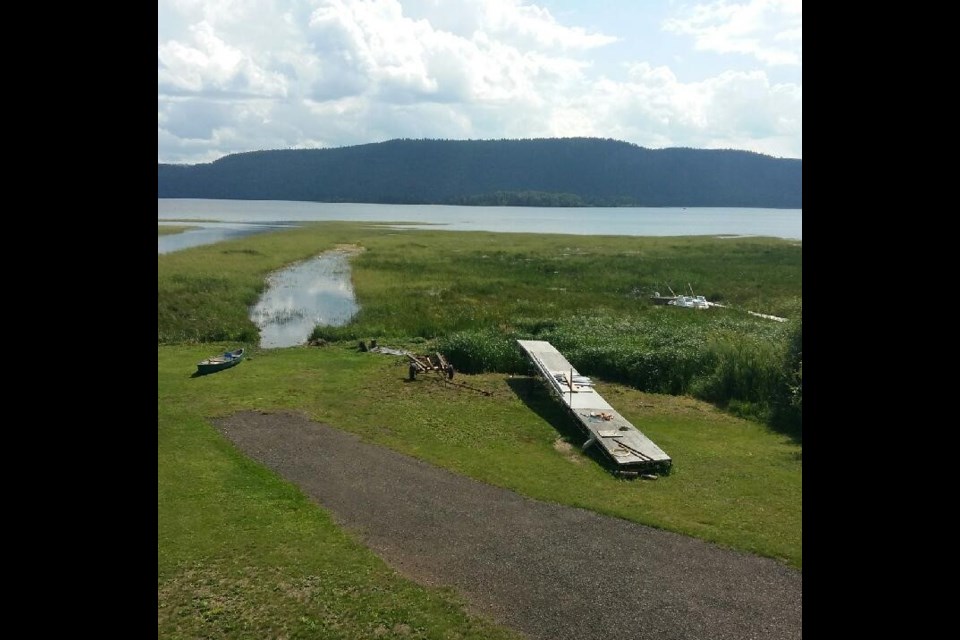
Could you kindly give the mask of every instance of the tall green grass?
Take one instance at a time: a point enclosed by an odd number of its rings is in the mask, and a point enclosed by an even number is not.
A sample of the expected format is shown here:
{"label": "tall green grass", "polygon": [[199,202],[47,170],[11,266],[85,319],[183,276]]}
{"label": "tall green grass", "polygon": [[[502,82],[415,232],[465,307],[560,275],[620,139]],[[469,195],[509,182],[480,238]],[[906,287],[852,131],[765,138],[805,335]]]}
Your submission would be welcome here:
{"label": "tall green grass", "polygon": [[[604,311],[623,316],[667,314],[647,301],[653,291],[683,290],[689,282],[695,290],[735,308],[797,318],[800,310],[802,249],[794,243],[772,239],[656,238],[606,237],[406,230],[348,223],[317,223],[306,228],[247,237],[209,247],[200,247],[158,256],[158,264],[163,263],[158,282],[160,305],[173,303],[170,295],[188,294],[203,304],[229,296],[241,309],[240,318],[263,287],[264,275],[343,243],[359,245],[368,250],[351,261],[353,283],[361,310],[352,324],[356,335],[369,329],[399,336],[417,336],[429,339],[460,330],[513,324],[518,318],[551,321],[574,315],[592,316]],[[202,323],[234,324],[207,303],[193,310]],[[166,318],[159,330],[159,343],[180,343],[183,330]],[[697,312],[671,308],[677,322],[688,322]],[[241,327],[223,326],[224,332],[243,332]]]}
{"label": "tall green grass", "polygon": [[158,236],[178,234],[198,227],[194,225],[158,225]]}
{"label": "tall green grass", "polygon": [[489,372],[528,373],[531,367],[514,346],[517,339],[547,340],[559,349],[580,373],[626,384],[643,391],[676,395],[689,394],[728,409],[738,415],[778,426],[800,435],[802,402],[785,400],[797,397],[795,388],[802,388],[802,370],[796,370],[788,352],[793,329],[791,325],[760,324],[748,319],[735,318],[712,325],[661,322],[651,317],[633,319],[601,316],[597,317],[576,317],[553,323],[520,323],[511,331],[500,331],[489,328],[457,333],[438,339],[437,346],[460,371],[475,373]]}
{"label": "tall green grass", "polygon": [[[759,238],[637,238],[406,230],[349,223],[317,223],[306,228],[263,235],[157,257],[163,265],[158,280],[158,340],[159,344],[213,341],[257,342],[257,329],[248,314],[263,289],[267,273],[344,243],[366,249],[352,260],[352,278],[360,311],[347,326],[318,326],[309,338],[333,342],[375,339],[414,344],[434,343],[464,372],[519,372],[527,369],[512,343],[518,338],[548,339],[585,374],[601,376],[651,392],[695,395],[741,415],[801,434],[802,408],[794,389],[802,388],[802,346],[799,358],[789,356],[791,341],[802,321],[802,249],[797,242]],[[649,296],[669,290],[691,289],[727,306],[704,311],[651,305]],[[748,310],[789,318],[783,325],[746,314]]]}

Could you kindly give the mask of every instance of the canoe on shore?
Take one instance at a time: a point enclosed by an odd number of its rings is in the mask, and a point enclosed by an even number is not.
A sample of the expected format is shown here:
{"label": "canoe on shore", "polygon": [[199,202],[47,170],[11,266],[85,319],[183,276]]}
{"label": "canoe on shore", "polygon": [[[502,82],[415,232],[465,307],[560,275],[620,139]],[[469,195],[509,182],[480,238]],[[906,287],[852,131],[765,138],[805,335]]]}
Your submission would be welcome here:
{"label": "canoe on shore", "polygon": [[218,355],[210,357],[198,363],[197,368],[199,374],[206,374],[215,372],[238,365],[244,356],[244,349],[242,348],[232,351],[228,351]]}

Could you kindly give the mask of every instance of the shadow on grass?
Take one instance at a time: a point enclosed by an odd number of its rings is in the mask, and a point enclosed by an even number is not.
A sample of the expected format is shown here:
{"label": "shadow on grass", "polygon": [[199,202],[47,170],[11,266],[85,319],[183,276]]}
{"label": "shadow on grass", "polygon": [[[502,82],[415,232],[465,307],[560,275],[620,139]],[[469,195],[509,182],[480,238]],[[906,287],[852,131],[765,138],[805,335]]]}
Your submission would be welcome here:
{"label": "shadow on grass", "polygon": [[202,371],[198,370],[193,372],[189,377],[192,378],[197,378],[215,374],[227,371],[233,368],[238,365],[234,365],[223,369],[219,369],[210,371]]}
{"label": "shadow on grass", "polygon": [[787,418],[782,418],[777,414],[767,425],[774,431],[790,438],[794,444],[802,446],[802,419],[797,419],[797,417],[792,415]]}
{"label": "shadow on grass", "polygon": [[492,396],[493,392],[489,390],[479,388],[455,378],[449,378],[446,374],[438,373],[435,377],[429,373],[417,374],[415,380],[408,377],[401,378],[404,383],[427,382],[470,390],[488,396]]}
{"label": "shadow on grass", "polygon": [[528,407],[556,430],[563,440],[575,447],[591,460],[606,470],[612,473],[616,470],[610,460],[600,451],[598,446],[589,447],[585,452],[581,448],[590,435],[580,424],[545,387],[541,380],[534,376],[519,378],[515,377],[507,379],[507,384]]}
{"label": "shadow on grass", "polygon": [[557,397],[550,393],[538,376],[533,375],[525,378],[510,378],[507,382],[510,387],[527,406],[557,430],[563,440],[575,447],[591,460],[615,476],[634,478],[639,474],[642,478],[649,474],[670,475],[672,468],[672,463],[656,463],[646,464],[642,467],[621,467],[602,451],[599,443],[584,450],[581,448],[591,434],[563,404]]}
{"label": "shadow on grass", "polygon": [[717,408],[735,416],[762,424],[772,431],[789,438],[793,444],[802,446],[802,416],[794,409],[784,409],[776,406],[765,415],[753,415],[747,412],[733,410],[729,406]]}
{"label": "shadow on grass", "polygon": [[802,429],[791,426],[784,426],[773,424],[768,426],[774,431],[789,438],[793,444],[802,446]]}

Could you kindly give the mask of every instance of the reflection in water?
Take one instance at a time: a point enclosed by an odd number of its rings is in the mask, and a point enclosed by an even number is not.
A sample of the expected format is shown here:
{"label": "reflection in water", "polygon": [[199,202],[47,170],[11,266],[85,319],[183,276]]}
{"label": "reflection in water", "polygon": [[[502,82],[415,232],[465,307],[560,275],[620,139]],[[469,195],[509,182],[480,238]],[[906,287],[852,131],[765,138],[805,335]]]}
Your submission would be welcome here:
{"label": "reflection in water", "polygon": [[298,345],[306,342],[316,325],[341,326],[347,323],[358,310],[350,280],[349,259],[350,251],[331,251],[313,259],[272,275],[267,279],[267,288],[260,300],[251,310],[251,319],[260,329],[260,347],[265,348],[278,348]]}

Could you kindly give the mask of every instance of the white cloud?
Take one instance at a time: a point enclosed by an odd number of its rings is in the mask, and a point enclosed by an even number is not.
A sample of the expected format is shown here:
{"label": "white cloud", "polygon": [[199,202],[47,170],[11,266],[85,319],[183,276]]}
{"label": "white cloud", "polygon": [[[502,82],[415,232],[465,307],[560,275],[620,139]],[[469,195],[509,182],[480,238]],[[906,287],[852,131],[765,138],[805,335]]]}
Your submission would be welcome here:
{"label": "white cloud", "polygon": [[158,45],[158,88],[161,93],[194,93],[263,96],[283,96],[286,92],[286,82],[282,74],[266,70],[253,56],[229,44],[216,34],[212,26],[206,21],[190,26],[191,42],[171,41]]}
{"label": "white cloud", "polygon": [[802,58],[802,0],[753,0],[743,3],[732,3],[725,0],[719,0],[711,3],[695,5],[686,16],[666,20],[663,26],[665,31],[694,36],[696,50],[750,55],[769,65],[800,65]]}
{"label": "white cloud", "polygon": [[569,136],[574,135],[608,137],[630,141],[651,148],[674,146],[745,149],[781,157],[802,157],[802,89],[795,84],[772,85],[763,71],[727,72],[700,82],[682,83],[667,67],[652,67],[645,62],[631,66],[627,82],[600,80],[585,88],[580,97],[571,97],[550,109],[541,132],[548,136]]}
{"label": "white cloud", "polygon": [[[614,37],[559,23],[546,9],[518,0],[403,0],[160,0],[158,27],[158,162],[205,162],[230,153],[262,149],[337,147],[405,137],[462,139],[591,136],[620,139],[651,147],[678,146],[740,148],[789,157],[801,157],[802,95],[800,84],[773,84],[762,70],[715,73],[695,82],[682,82],[668,66],[633,63],[626,78],[597,67],[590,51],[614,41]],[[749,12],[721,3],[700,6],[684,21],[674,20],[672,31],[695,34],[698,42],[742,42],[778,7],[781,14],[791,7],[756,1]],[[789,48],[800,41],[800,24],[775,32],[752,52],[774,60],[773,45]]]}
{"label": "white cloud", "polygon": [[600,33],[593,33],[583,28],[566,26],[558,22],[549,11],[533,2],[524,2],[520,0],[461,0],[453,4],[448,0],[403,0],[403,10],[407,15],[430,19],[429,23],[438,31],[445,31],[466,39],[482,34],[491,40],[515,47],[557,51],[582,51],[617,42],[618,38]]}

